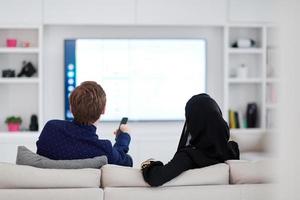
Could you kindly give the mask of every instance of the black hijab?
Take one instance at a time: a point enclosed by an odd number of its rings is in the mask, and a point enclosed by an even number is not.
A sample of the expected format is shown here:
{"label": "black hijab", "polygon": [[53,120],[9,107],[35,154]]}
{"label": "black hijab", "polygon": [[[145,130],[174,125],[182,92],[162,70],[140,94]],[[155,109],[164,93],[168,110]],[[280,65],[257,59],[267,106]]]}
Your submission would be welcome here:
{"label": "black hijab", "polygon": [[[237,143],[233,142],[228,142],[230,137],[229,128],[226,122],[222,117],[222,113],[217,103],[207,94],[199,94],[192,97],[187,103],[185,109],[185,113],[186,121],[182,133],[178,147],[177,152],[184,151],[188,153],[192,158],[199,166],[203,166],[213,164],[224,161],[230,159],[239,159],[239,151]],[[190,139],[188,142],[188,138]]]}

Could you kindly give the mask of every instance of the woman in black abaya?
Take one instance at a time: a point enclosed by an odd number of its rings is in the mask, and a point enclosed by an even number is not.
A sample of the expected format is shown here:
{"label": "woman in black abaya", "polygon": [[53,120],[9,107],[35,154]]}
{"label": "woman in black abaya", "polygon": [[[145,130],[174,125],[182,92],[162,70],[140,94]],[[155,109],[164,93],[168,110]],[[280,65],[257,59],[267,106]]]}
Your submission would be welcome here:
{"label": "woman in black abaya", "polygon": [[159,186],[169,181],[183,172],[190,169],[199,168],[208,166],[223,162],[230,159],[239,159],[239,150],[237,142],[229,141],[230,134],[228,125],[222,117],[221,111],[215,100],[206,94],[200,94],[192,97],[187,103],[185,109],[185,114],[186,120],[179,143],[177,151],[171,161],[165,165],[159,161],[153,161],[149,160],[142,163],[142,171],[145,181],[152,186]]}

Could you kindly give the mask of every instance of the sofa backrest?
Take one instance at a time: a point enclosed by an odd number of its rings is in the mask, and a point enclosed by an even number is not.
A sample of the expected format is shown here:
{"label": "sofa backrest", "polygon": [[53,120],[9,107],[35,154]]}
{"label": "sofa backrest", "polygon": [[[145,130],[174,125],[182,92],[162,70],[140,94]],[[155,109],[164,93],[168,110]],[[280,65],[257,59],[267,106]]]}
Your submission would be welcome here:
{"label": "sofa backrest", "polygon": [[[165,186],[183,186],[206,185],[223,185],[229,183],[229,165],[222,163],[215,165],[198,169],[194,169],[183,172],[182,174],[168,182],[163,185]],[[102,187],[142,187],[149,186],[144,180],[141,171],[138,169],[132,168],[113,165],[106,165],[101,168],[102,174]]]}
{"label": "sofa backrest", "polygon": [[230,184],[253,184],[270,183],[275,181],[276,179],[276,174],[275,161],[273,160],[262,160],[256,161],[236,160],[229,160],[225,162],[229,165],[230,171]]}
{"label": "sofa backrest", "polygon": [[263,152],[267,150],[267,145],[269,141],[268,134],[264,133],[231,133],[230,138],[235,141],[239,144],[239,148],[241,153],[246,152]]}
{"label": "sofa backrest", "polygon": [[[0,163],[0,189],[18,189],[65,188],[77,188],[122,187],[151,187],[144,181],[140,169],[125,167],[114,165],[106,165],[101,168],[101,170],[97,169],[44,169],[28,166],[19,165],[4,163]],[[202,168],[189,170],[184,172],[177,177],[168,182],[163,185],[165,187],[172,186],[188,186],[211,185],[244,184],[256,184],[273,182],[275,173],[274,164],[270,161],[256,161],[234,160],[230,160],[222,163]]]}

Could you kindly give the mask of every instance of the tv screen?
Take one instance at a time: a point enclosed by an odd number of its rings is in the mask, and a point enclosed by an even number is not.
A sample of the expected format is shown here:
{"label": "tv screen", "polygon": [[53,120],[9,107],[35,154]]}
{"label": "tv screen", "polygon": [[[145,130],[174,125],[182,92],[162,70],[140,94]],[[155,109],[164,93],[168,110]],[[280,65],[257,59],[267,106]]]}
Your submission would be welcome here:
{"label": "tv screen", "polygon": [[98,82],[105,90],[107,97],[107,101],[105,114],[100,118],[103,120],[112,121],[119,120],[124,116],[129,117],[130,120],[184,120],[185,103],[191,96],[206,91],[206,41],[203,39],[69,39],[65,41],[65,118],[70,121],[73,117],[69,107],[69,95],[82,81],[92,80]]}

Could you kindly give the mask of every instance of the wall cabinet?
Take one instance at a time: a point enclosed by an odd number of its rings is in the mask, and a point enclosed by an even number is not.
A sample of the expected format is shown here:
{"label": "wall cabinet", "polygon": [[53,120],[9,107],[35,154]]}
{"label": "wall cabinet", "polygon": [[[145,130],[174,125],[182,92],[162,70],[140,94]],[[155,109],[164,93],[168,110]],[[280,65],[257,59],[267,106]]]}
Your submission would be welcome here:
{"label": "wall cabinet", "polygon": [[44,11],[43,16],[44,20],[44,24],[61,24],[68,25],[77,24],[81,25],[88,24],[86,25],[101,24],[134,24],[135,8],[135,0],[78,0],[44,0],[44,4],[43,9]]}
{"label": "wall cabinet", "polygon": [[21,25],[19,24],[26,25],[41,25],[42,21],[42,0],[25,0],[27,1],[21,0],[1,0],[0,3],[0,25]]}
{"label": "wall cabinet", "polygon": [[227,0],[161,0],[88,0],[84,1],[72,0],[44,0],[43,13],[44,24],[78,24],[82,25],[87,24],[110,25],[163,25],[221,25],[225,23],[227,18]]}
{"label": "wall cabinet", "polygon": [[0,25],[39,25],[43,24],[58,25],[70,25],[74,24],[85,25],[223,25],[229,22],[272,22],[274,17],[275,4],[273,0],[179,0],[84,0],[25,0],[2,0],[0,3]]}
{"label": "wall cabinet", "polygon": [[174,25],[220,25],[225,23],[227,14],[226,10],[227,6],[227,1],[225,0],[166,0],[137,0],[136,8],[137,12],[136,17],[136,24],[143,24]]}
{"label": "wall cabinet", "polygon": [[274,20],[275,6],[276,1],[272,0],[229,0],[228,3],[228,20],[231,22],[271,22]]}

